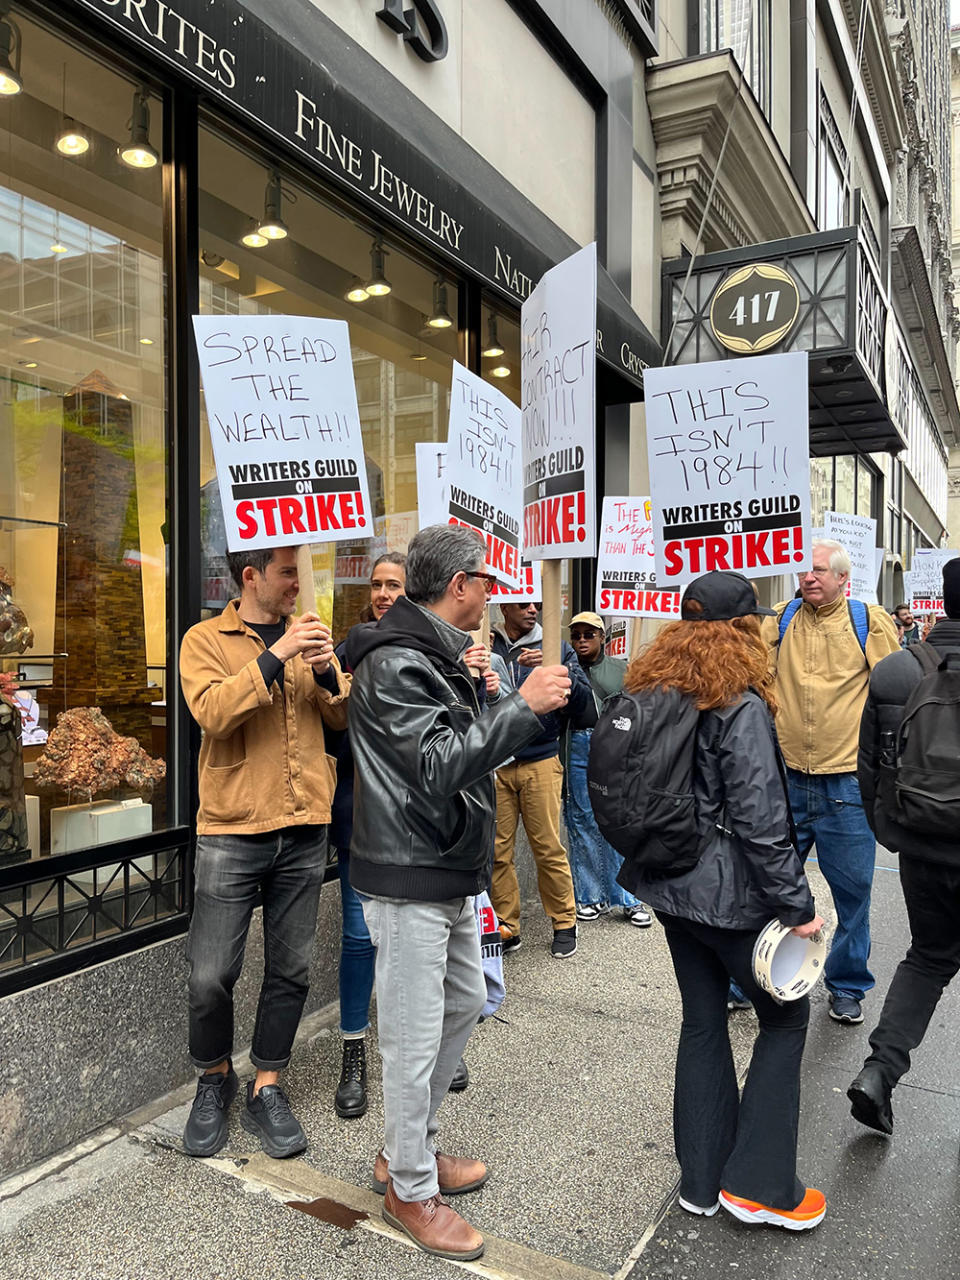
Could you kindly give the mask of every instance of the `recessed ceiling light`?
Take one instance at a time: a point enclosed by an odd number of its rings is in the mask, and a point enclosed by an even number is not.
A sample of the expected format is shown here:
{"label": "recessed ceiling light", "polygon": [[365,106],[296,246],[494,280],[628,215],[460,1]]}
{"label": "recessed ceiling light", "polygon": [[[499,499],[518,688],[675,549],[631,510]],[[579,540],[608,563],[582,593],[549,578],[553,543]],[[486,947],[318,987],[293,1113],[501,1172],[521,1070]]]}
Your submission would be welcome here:
{"label": "recessed ceiling light", "polygon": [[153,345],[153,339],[146,337],[141,337],[139,340],[140,344],[146,346]]}
{"label": "recessed ceiling light", "polygon": [[504,378],[510,375],[511,371],[510,367],[505,365],[498,365],[491,370],[492,376],[499,378]]}
{"label": "recessed ceiling light", "polygon": [[60,242],[58,241],[50,245],[50,252],[54,254],[63,254],[68,252],[68,248]]}
{"label": "recessed ceiling light", "polygon": [[38,367],[38,362],[25,360],[20,360],[18,363],[25,368],[32,369]]}

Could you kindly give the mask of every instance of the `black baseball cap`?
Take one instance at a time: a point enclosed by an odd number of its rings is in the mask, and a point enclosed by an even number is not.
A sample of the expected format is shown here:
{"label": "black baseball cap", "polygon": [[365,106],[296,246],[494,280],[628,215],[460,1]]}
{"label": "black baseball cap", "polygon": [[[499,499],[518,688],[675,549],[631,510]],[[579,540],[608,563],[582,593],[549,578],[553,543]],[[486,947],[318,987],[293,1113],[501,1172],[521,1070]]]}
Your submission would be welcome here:
{"label": "black baseball cap", "polygon": [[[738,573],[726,571],[714,571],[696,578],[685,589],[681,605],[681,617],[686,620],[728,620],[749,615],[775,616],[775,610],[764,607],[758,604],[754,588],[748,580]],[[688,610],[689,602],[697,602],[702,608],[696,611]]]}

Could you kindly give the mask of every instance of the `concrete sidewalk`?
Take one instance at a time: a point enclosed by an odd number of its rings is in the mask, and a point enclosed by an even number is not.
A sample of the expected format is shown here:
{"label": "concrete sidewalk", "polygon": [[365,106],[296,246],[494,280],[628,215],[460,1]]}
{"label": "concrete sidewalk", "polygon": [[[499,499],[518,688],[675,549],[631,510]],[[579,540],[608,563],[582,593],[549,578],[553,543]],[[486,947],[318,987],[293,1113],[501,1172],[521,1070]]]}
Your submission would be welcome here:
{"label": "concrete sidewalk", "polygon": [[[960,1225],[956,1160],[960,1112],[957,1086],[958,992],[947,993],[915,1070],[894,1098],[899,1127],[892,1143],[871,1135],[850,1119],[843,1091],[858,1067],[880,998],[871,999],[864,1028],[840,1028],[827,1019],[823,993],[817,996],[806,1059],[800,1173],[828,1194],[828,1221],[808,1237],[741,1227],[729,1219],[692,1219],[673,1205],[677,1177],[671,1123],[673,1061],[679,1025],[678,998],[661,929],[638,930],[614,917],[581,926],[579,953],[563,963],[548,956],[549,928],[536,909],[523,924],[524,947],[506,960],[508,995],[501,1018],[479,1026],[467,1050],[472,1084],[443,1105],[441,1137],[446,1150],[480,1155],[491,1165],[491,1183],[457,1205],[486,1236],[488,1250],[478,1263],[458,1265],[428,1258],[385,1224],[367,1179],[382,1128],[378,1059],[372,1054],[370,1111],[359,1121],[339,1120],[331,1107],[340,1065],[335,1008],[307,1020],[286,1086],[311,1143],[303,1158],[270,1161],[239,1125],[235,1103],[228,1148],[213,1160],[194,1161],[177,1150],[192,1086],[145,1109],[73,1153],[0,1186],[0,1241],[8,1280],[228,1280],[345,1277],[452,1277],[457,1270],[520,1280],[733,1275],[769,1279],[816,1271],[825,1276],[908,1275],[915,1267],[936,1280],[955,1275]],[[875,959],[880,992],[907,945],[899,887],[892,871],[877,871]],[[737,1014],[732,1025],[739,1067],[745,1067],[755,1025],[752,1015]],[[830,900],[814,865],[810,868],[821,911]]]}

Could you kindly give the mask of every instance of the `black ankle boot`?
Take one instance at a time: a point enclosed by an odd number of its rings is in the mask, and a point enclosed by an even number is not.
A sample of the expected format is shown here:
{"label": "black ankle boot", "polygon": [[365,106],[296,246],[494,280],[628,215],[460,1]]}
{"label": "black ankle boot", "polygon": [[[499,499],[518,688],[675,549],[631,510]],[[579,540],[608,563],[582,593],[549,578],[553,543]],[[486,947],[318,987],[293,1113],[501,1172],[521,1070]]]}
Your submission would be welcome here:
{"label": "black ankle boot", "polygon": [[345,1040],[343,1046],[342,1069],[334,1104],[337,1114],[342,1118],[358,1118],[364,1115],[367,1109],[365,1040],[361,1038]]}

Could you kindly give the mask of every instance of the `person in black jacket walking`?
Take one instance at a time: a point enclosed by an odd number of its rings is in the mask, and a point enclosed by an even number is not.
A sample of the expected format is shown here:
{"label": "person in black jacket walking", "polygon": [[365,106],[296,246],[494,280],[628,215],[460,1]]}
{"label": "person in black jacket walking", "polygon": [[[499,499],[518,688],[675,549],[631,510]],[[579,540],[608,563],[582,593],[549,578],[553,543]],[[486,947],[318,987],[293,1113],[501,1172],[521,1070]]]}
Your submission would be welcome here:
{"label": "person in black jacket walking", "polygon": [[[822,1192],[804,1188],[795,1175],[801,1062],[809,1013],[808,997],[780,1005],[755,981],[751,956],[759,931],[774,917],[803,938],[822,928],[796,848],[772,717],[774,707],[766,656],[756,615],[772,612],[758,606],[752,585],[739,574],[714,571],[687,586],[678,622],[668,625],[627,670],[626,691],[675,689],[693,700],[699,711],[694,769],[697,822],[703,844],[698,863],[690,870],[674,876],[652,875],[628,858],[619,876],[622,884],[654,909],[664,927],[682,999],[683,1017],[676,1067],[674,1119],[676,1153],[681,1167],[680,1205],[690,1213],[712,1216],[721,1204],[739,1220],[802,1230],[817,1225],[826,1212]],[[760,1027],[741,1100],[728,1033],[727,998],[730,975],[755,1005]]]}
{"label": "person in black jacket walking", "polygon": [[[852,1115],[860,1122],[887,1135],[893,1132],[892,1091],[911,1065],[910,1053],[921,1043],[945,987],[960,969],[960,846],[956,838],[942,838],[914,826],[903,825],[886,788],[880,786],[883,749],[898,733],[907,701],[925,673],[911,652],[904,650],[886,657],[873,671],[860,728],[858,775],[867,818],[880,844],[899,855],[899,869],[911,933],[911,946],[895,972],[877,1025],[869,1039],[872,1051],[848,1091]],[[943,595],[946,617],[935,623],[927,641],[939,655],[960,654],[960,559],[952,559],[943,566]]]}
{"label": "person in black jacket walking", "polygon": [[486,544],[476,532],[460,526],[434,525],[418,532],[408,547],[406,590],[375,627],[350,632],[346,658],[354,674],[350,737],[356,767],[350,873],[375,947],[379,1044],[383,1067],[385,1143],[374,1164],[374,1188],[385,1193],[383,1216],[427,1252],[457,1260],[473,1259],[483,1252],[483,1238],[440,1197],[481,1186],[488,1175],[483,1163],[436,1152],[437,1111],[487,998],[472,897],[485,887],[495,819],[493,769],[541,732],[539,717],[566,704],[571,682],[564,666],[543,667],[481,714],[476,681],[462,659],[472,643],[467,632],[478,627],[495,578],[484,567]]}

